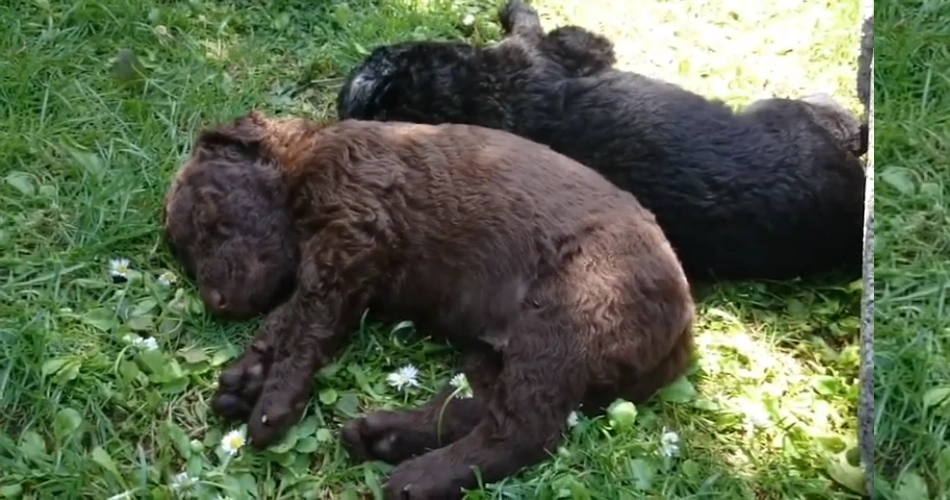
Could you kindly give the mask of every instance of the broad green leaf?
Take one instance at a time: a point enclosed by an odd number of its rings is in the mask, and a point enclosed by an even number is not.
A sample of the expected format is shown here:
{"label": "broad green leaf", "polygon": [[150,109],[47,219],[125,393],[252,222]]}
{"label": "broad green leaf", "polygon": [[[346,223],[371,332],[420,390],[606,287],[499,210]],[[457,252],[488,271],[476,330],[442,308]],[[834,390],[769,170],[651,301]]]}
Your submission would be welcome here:
{"label": "broad green leaf", "polygon": [[364,483],[370,490],[373,494],[375,498],[383,498],[382,486],[380,480],[378,472],[372,467],[368,466],[364,468]]}
{"label": "broad green leaf", "polygon": [[628,429],[633,426],[638,415],[637,407],[634,403],[621,399],[617,399],[607,408],[607,415],[612,426],[619,429]]}
{"label": "broad green leaf", "polygon": [[61,384],[74,380],[78,375],[82,365],[82,360],[78,359],[71,359],[54,375],[54,379]]}
{"label": "broad green leaf", "polygon": [[243,496],[239,494],[243,491],[243,486],[238,478],[233,476],[226,476],[223,481],[224,486],[230,496]]}
{"label": "broad green leaf", "polygon": [[154,330],[154,316],[147,314],[142,315],[134,315],[129,318],[126,323],[131,330],[139,332],[146,332]]}
{"label": "broad green leaf", "polygon": [[826,468],[827,473],[834,481],[851,490],[862,495],[866,493],[865,475],[862,468],[853,466],[848,463],[844,452],[832,457]]}
{"label": "broad green leaf", "polygon": [[334,389],[330,388],[326,388],[319,391],[319,399],[322,404],[326,405],[330,405],[334,403],[338,398],[338,393]]}
{"label": "broad green leaf", "polygon": [[181,319],[165,318],[158,323],[157,331],[160,336],[168,337],[177,333],[181,329],[183,322]]}
{"label": "broad green leaf", "polygon": [[13,484],[11,485],[7,485],[0,487],[0,498],[21,498],[23,487],[18,484]]}
{"label": "broad green leaf", "polygon": [[9,173],[5,178],[5,182],[25,196],[32,197],[36,191],[35,184],[31,176],[25,172],[15,171]]}
{"label": "broad green leaf", "polygon": [[880,179],[897,190],[904,195],[912,195],[915,191],[915,183],[909,170],[905,168],[889,166],[884,168],[879,175]]}
{"label": "broad green leaf", "polygon": [[895,494],[898,500],[923,500],[931,498],[925,480],[918,474],[911,472],[906,472],[899,478]]}
{"label": "broad green leaf", "polygon": [[339,413],[348,418],[353,418],[357,416],[357,410],[359,402],[356,394],[352,393],[344,393],[336,403],[335,408]]}
{"label": "broad green leaf", "polygon": [[53,427],[55,436],[58,442],[62,443],[69,435],[74,433],[83,424],[83,419],[81,415],[77,410],[70,408],[63,408],[57,412],[54,418],[54,423]]}
{"label": "broad green leaf", "polygon": [[122,360],[119,364],[119,373],[122,381],[127,384],[131,384],[141,372],[136,364],[128,360]]}
{"label": "broad green leaf", "polygon": [[267,448],[268,451],[279,454],[285,454],[295,447],[299,438],[294,432],[288,432],[286,436],[279,442]]}
{"label": "broad green leaf", "polygon": [[23,433],[19,446],[19,449],[26,459],[37,460],[47,457],[48,453],[45,440],[36,432],[31,430],[29,430]]}
{"label": "broad green leaf", "polygon": [[117,481],[121,482],[122,478],[110,454],[100,446],[96,446],[91,453],[91,460],[97,464],[108,472],[112,474]]}
{"label": "broad green leaf", "polygon": [[116,326],[117,320],[114,311],[106,308],[96,308],[88,311],[82,316],[83,322],[102,331],[107,332]]}
{"label": "broad green leaf", "polygon": [[150,378],[156,381],[163,381],[168,368],[167,358],[164,353],[158,350],[148,350],[140,352],[139,359],[145,366],[151,375]]}
{"label": "broad green leaf", "polygon": [[634,479],[634,483],[637,488],[643,491],[651,489],[654,478],[656,474],[656,469],[651,463],[646,460],[641,458],[637,458],[630,461],[631,472]]}
{"label": "broad green leaf", "polygon": [[132,316],[145,315],[149,314],[156,308],[158,304],[156,300],[152,298],[145,298],[138,301],[133,308],[130,314]]}
{"label": "broad green leaf", "polygon": [[239,481],[241,485],[244,492],[251,494],[252,498],[256,496],[258,492],[258,488],[256,480],[253,475],[248,473],[244,473],[239,477]]}
{"label": "broad green leaf", "polygon": [[333,434],[330,430],[325,428],[320,428],[322,429],[318,429],[315,435],[316,439],[321,442],[330,442],[333,438]]}
{"label": "broad green leaf", "polygon": [[311,416],[306,418],[293,428],[297,431],[298,435],[302,437],[315,435],[314,434],[319,426],[318,420],[315,416]]}
{"label": "broad green leaf", "polygon": [[69,358],[56,358],[45,361],[41,368],[41,372],[44,377],[50,375],[59,371],[67,362]]}
{"label": "broad green leaf", "polygon": [[162,387],[162,392],[166,394],[179,394],[183,392],[188,388],[189,384],[189,379],[185,377],[178,378],[172,379],[164,383]]}
{"label": "broad green leaf", "polygon": [[658,392],[661,400],[671,402],[685,403],[691,401],[699,395],[692,383],[684,375],[674,382]]}
{"label": "broad green leaf", "polygon": [[943,403],[950,398],[950,387],[935,387],[937,388],[932,388],[926,391],[923,396],[923,404],[926,409]]}
{"label": "broad green leaf", "polygon": [[101,158],[96,154],[71,148],[67,148],[69,153],[73,158],[76,164],[80,166],[97,180],[101,180],[107,170]]}
{"label": "broad green leaf", "polygon": [[[340,493],[339,500],[358,500],[361,498],[355,487],[349,485],[344,491]],[[383,498],[378,496],[374,498]]]}
{"label": "broad green leaf", "polygon": [[942,484],[950,484],[950,446],[945,446],[938,455],[937,462],[937,474]]}
{"label": "broad green leaf", "polygon": [[192,447],[189,438],[183,428],[173,422],[166,422],[165,428],[168,438],[181,456],[185,460],[189,459],[192,453]]}
{"label": "broad green leaf", "polygon": [[208,361],[209,358],[205,350],[197,347],[193,347],[178,352],[186,362],[190,364],[196,364],[204,361]]}
{"label": "broad green leaf", "polygon": [[226,347],[222,348],[215,352],[212,358],[211,364],[214,366],[220,366],[237,357],[239,353],[235,347],[231,346]]}
{"label": "broad green leaf", "polygon": [[680,469],[687,478],[694,480],[700,478],[701,470],[699,465],[696,461],[687,459],[680,464]]}
{"label": "broad green leaf", "polygon": [[311,436],[306,436],[301,439],[297,442],[295,446],[295,450],[300,453],[312,453],[319,448],[319,443],[315,437]]}

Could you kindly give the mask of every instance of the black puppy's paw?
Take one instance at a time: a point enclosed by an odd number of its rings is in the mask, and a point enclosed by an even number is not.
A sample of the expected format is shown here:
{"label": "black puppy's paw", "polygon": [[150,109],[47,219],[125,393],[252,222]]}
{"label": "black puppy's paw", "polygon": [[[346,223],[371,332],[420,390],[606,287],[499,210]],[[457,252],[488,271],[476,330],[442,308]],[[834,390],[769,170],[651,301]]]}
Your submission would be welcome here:
{"label": "black puppy's paw", "polygon": [[408,459],[425,452],[425,445],[412,437],[415,433],[411,430],[406,428],[405,416],[395,412],[382,411],[372,413],[364,417],[352,420],[343,426],[341,438],[344,446],[355,461],[360,462],[372,460],[377,460],[396,465]]}
{"label": "black puppy's paw", "polygon": [[273,356],[273,347],[262,341],[255,341],[240,358],[223,371],[218,380],[218,388],[215,396],[212,401],[212,409],[215,413],[228,420],[244,420],[249,416],[261,393],[262,388],[269,371]]}

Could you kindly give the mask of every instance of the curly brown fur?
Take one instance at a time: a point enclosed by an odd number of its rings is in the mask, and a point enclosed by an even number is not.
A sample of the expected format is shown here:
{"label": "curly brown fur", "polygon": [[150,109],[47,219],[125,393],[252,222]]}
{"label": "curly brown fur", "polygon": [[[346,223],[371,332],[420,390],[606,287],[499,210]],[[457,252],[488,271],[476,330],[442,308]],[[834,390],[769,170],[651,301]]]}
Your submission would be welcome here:
{"label": "curly brown fur", "polygon": [[[505,130],[542,143],[597,170],[616,185],[631,192],[656,215],[692,280],[719,279],[782,279],[838,272],[854,279],[860,274],[864,173],[853,144],[854,133],[834,132],[852,119],[848,114],[828,120],[828,106],[787,106],[774,100],[754,106],[752,112],[736,112],[721,102],[707,99],[669,83],[612,68],[611,58],[595,63],[595,69],[571,70],[585,61],[582,49],[568,50],[566,55],[547,49],[541,32],[536,12],[521,1],[513,0],[502,11],[502,23],[509,35],[501,42],[488,48],[448,42],[406,42],[377,48],[351,74],[338,95],[339,117],[428,123],[466,123]],[[585,47],[578,37],[587,31],[574,26],[570,32],[561,29],[560,47]]]}
{"label": "curly brown fur", "polygon": [[[255,261],[259,252],[296,244],[298,262],[283,262],[296,277],[294,294],[266,316],[250,349],[222,374],[214,408],[224,417],[248,419],[251,444],[264,447],[276,441],[300,418],[312,393],[315,372],[335,357],[367,306],[384,318],[412,319],[424,333],[442,334],[463,351],[464,369],[475,391],[472,399],[449,398],[447,389],[425,406],[411,411],[374,413],[345,425],[342,439],[355,458],[398,462],[385,488],[385,498],[460,499],[460,489],[476,486],[475,466],[485,481],[497,481],[545,458],[559,442],[568,414],[580,405],[592,413],[619,396],[640,403],[686,372],[691,361],[694,306],[683,270],[650,212],[595,172],[543,146],[504,132],[465,125],[438,126],[352,121],[324,126],[298,119],[274,120],[256,112],[202,135],[169,197],[166,227],[173,245],[199,269],[218,258],[213,251],[243,244],[242,260]],[[233,289],[216,275],[198,273],[199,286]],[[237,180],[228,186],[230,197],[214,199],[195,194]],[[258,191],[286,193],[281,204],[250,194]],[[272,273],[254,285],[271,291],[281,273]],[[264,231],[289,220],[293,230]],[[206,218],[210,202],[217,217]]]}

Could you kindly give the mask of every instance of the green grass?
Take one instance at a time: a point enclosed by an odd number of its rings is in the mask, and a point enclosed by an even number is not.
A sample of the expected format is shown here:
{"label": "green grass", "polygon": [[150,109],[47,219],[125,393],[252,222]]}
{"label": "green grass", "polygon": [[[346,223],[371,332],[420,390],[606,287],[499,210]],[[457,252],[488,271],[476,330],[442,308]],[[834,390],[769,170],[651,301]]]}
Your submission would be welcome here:
{"label": "green grass", "polygon": [[[161,201],[169,180],[199,128],[261,107],[271,112],[326,117],[343,74],[376,44],[413,38],[462,38],[489,42],[499,35],[492,2],[299,1],[17,0],[0,5],[0,170],[0,498],[38,498],[157,498],[172,497],[171,478],[185,470],[199,483],[179,491],[197,498],[373,498],[388,469],[378,464],[352,465],[337,440],[340,423],[368,409],[419,404],[452,377],[451,355],[438,346],[368,321],[344,357],[321,373],[317,401],[287,441],[263,453],[245,449],[231,459],[217,448],[229,427],[211,416],[208,407],[219,368],[239,353],[255,323],[224,323],[208,317],[187,280],[167,288],[156,281],[160,272],[181,272],[160,238]],[[556,458],[469,496],[478,498],[854,498],[855,471],[842,464],[842,452],[855,444],[860,285],[742,284],[713,288],[701,305],[697,334],[701,355],[692,374],[652,403],[641,406],[634,426],[613,425],[607,419],[583,420],[573,428]],[[764,2],[642,1],[537,0],[547,27],[574,21],[614,38],[622,65],[737,104],[774,94],[795,96],[818,90],[832,90],[858,110],[853,91],[859,15],[857,2]],[[893,205],[904,195],[887,186],[879,244],[908,245],[879,256],[882,269],[897,269],[878,303],[905,311],[878,330],[906,347],[891,359],[894,392],[883,390],[878,403],[892,412],[912,411],[916,395],[948,379],[924,348],[948,341],[937,319],[944,288],[941,281],[917,279],[948,274],[926,256],[939,254],[943,188],[937,172],[943,121],[923,114],[949,109],[937,94],[948,82],[934,72],[926,100],[912,86],[923,86],[923,76],[907,76],[905,97],[883,98],[879,107],[904,121],[882,120],[887,167],[913,159],[912,193],[923,212],[903,216]],[[882,429],[882,450],[895,450],[909,438],[923,448],[923,455],[886,454],[887,462],[936,480],[938,418],[931,408],[927,435],[913,418]],[[891,57],[909,75],[942,47],[911,56],[911,48],[940,35],[916,28],[923,17],[901,28],[919,39]],[[112,62],[123,48],[136,53],[148,78],[144,81],[119,81]],[[421,368],[420,387],[403,394],[386,385],[386,374],[410,362]],[[128,283],[113,284],[108,273],[109,258],[128,257],[135,271]],[[680,455],[670,459],[658,453],[666,430],[680,434]],[[145,352],[122,339],[138,332],[154,337],[160,349]],[[910,330],[903,325],[919,316],[931,326]]]}
{"label": "green grass", "polygon": [[946,309],[950,272],[948,226],[950,219],[950,187],[947,155],[950,145],[950,31],[945,19],[950,13],[950,3],[899,0],[876,1],[876,35],[875,102],[876,182],[875,296],[876,355],[875,370],[877,490],[886,498],[950,498],[950,331],[947,327]]}

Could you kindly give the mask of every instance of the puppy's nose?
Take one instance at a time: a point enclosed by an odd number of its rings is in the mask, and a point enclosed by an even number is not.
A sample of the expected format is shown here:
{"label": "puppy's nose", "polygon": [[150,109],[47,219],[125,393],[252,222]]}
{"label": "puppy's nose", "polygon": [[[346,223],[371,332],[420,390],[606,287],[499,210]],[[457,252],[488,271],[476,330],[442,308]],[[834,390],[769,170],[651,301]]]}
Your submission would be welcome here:
{"label": "puppy's nose", "polygon": [[209,302],[214,309],[220,311],[226,311],[228,307],[228,302],[224,295],[217,290],[213,289],[208,292],[208,298]]}

